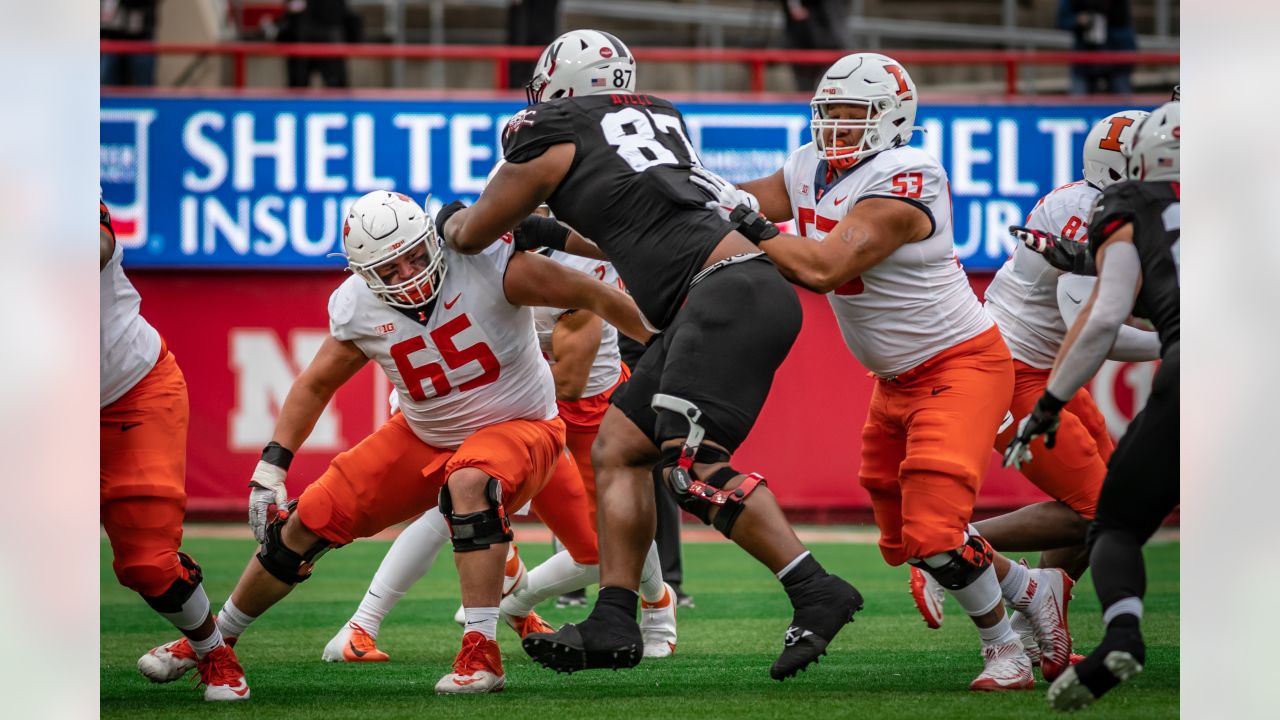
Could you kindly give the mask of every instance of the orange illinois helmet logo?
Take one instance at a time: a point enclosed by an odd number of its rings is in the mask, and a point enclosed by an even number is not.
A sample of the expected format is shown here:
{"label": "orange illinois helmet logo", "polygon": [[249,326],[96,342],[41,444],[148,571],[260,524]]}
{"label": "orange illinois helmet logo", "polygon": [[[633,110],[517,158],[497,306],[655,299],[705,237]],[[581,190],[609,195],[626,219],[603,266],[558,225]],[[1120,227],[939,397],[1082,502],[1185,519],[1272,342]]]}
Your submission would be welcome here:
{"label": "orange illinois helmet logo", "polygon": [[1101,140],[1099,144],[1100,149],[1112,151],[1121,152],[1122,148],[1119,141],[1120,136],[1123,130],[1133,125],[1135,120],[1128,117],[1116,116],[1109,118],[1109,128],[1107,133]]}

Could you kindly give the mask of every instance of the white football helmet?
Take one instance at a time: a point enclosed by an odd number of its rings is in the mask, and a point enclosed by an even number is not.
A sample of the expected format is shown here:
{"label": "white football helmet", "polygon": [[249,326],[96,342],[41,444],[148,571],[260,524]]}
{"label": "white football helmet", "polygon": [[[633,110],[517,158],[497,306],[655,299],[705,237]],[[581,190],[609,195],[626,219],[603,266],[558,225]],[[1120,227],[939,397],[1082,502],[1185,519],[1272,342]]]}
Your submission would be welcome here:
{"label": "white football helmet", "polygon": [[1128,174],[1129,179],[1147,181],[1178,181],[1180,176],[1180,101],[1171,101],[1158,108],[1142,121],[1135,131],[1129,155]]}
{"label": "white football helmet", "polygon": [[[403,194],[385,191],[374,191],[363,196],[353,204],[343,226],[343,244],[349,268],[364,279],[370,290],[388,305],[404,308],[415,308],[427,304],[438,293],[447,270],[442,249],[432,220],[418,204]],[[423,266],[413,276],[390,285],[385,280],[403,259]]]}
{"label": "white football helmet", "polygon": [[1100,190],[1111,184],[1126,179],[1129,153],[1137,126],[1150,113],[1138,110],[1125,110],[1111,115],[1098,122],[1087,135],[1083,150],[1083,176],[1086,181]]}
{"label": "white football helmet", "polygon": [[596,30],[573,30],[560,36],[545,49],[535,66],[533,76],[526,87],[529,104],[562,97],[634,91],[636,62],[628,48],[612,34]]}
{"label": "white football helmet", "polygon": [[[841,58],[824,73],[811,102],[812,117],[811,130],[819,157],[836,169],[847,169],[864,157],[886,149],[908,144],[913,134],[917,106],[916,87],[904,67],[890,57],[873,53],[856,53]],[[866,119],[829,119],[829,109],[834,105],[858,105],[867,108]],[[861,140],[856,147],[833,143],[834,147],[825,147],[824,132],[832,137],[843,130],[862,130]]]}

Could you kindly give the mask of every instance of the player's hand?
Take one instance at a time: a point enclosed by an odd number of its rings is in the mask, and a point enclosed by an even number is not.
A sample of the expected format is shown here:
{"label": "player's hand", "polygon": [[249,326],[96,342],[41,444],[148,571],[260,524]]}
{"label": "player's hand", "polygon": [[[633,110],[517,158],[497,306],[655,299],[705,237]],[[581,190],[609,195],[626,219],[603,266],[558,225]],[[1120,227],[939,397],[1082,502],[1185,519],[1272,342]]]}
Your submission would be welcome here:
{"label": "player's hand", "polygon": [[701,166],[693,166],[689,180],[712,197],[704,204],[708,208],[714,210],[724,219],[732,222],[731,215],[738,206],[744,206],[755,212],[759,213],[759,203],[757,198],[752,194],[737,187],[713,172]]}
{"label": "player's hand", "polygon": [[1031,413],[1020,421],[1016,435],[1006,450],[1003,457],[1003,466],[1019,469],[1022,464],[1032,459],[1030,445],[1036,438],[1044,437],[1044,446],[1050,450],[1055,446],[1056,432],[1059,426],[1061,409],[1064,404],[1046,392],[1033,408]]}
{"label": "player's hand", "polygon": [[1054,268],[1071,273],[1090,276],[1096,275],[1096,269],[1086,243],[1060,237],[1047,232],[1027,227],[1014,225],[1009,227],[1010,235],[1033,251],[1041,255]]}
{"label": "player's hand", "polygon": [[285,484],[286,470],[260,459],[249,483],[251,490],[249,501],[249,524],[253,531],[255,539],[261,544],[266,541],[266,529],[272,518],[269,510],[271,505],[275,505],[278,513],[285,509],[288,501],[288,496]]}

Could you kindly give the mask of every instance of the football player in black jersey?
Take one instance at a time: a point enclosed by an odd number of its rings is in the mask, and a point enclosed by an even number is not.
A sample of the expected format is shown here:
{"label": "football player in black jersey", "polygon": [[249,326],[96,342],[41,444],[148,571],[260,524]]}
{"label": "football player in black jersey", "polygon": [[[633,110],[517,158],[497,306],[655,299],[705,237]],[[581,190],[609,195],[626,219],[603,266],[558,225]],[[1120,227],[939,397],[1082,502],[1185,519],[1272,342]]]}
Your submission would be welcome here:
{"label": "football player in black jersey", "polygon": [[[796,536],[761,476],[732,469],[728,462],[755,422],[777,370],[800,331],[801,309],[795,291],[750,238],[751,232],[777,232],[773,226],[744,219],[739,230],[705,206],[706,198],[689,180],[691,168],[699,163],[679,110],[662,98],[635,93],[635,59],[617,37],[593,30],[575,30],[560,37],[543,52],[529,86],[531,106],[512,117],[503,135],[504,163],[471,209],[454,202],[441,209],[436,224],[446,241],[463,253],[478,253],[510,231],[517,247],[550,246],[580,252],[582,244],[610,259],[650,324],[662,332],[649,345],[629,382],[614,393],[594,446],[601,541],[601,591],[589,618],[552,634],[530,634],[523,646],[536,661],[557,671],[630,667],[641,661],[641,638],[635,618],[641,565],[655,533],[653,472],[671,482],[685,508],[729,537],[778,576],[795,610],[782,653],[769,672],[776,679],[788,678],[815,661],[863,603],[858,591],[838,576],[827,573]],[[689,415],[650,406],[657,393],[697,406]],[[545,200],[557,220],[529,216]],[[691,421],[706,434],[700,446],[685,439],[698,436]]]}
{"label": "football player in black jersey", "polygon": [[1092,295],[1073,325],[1057,357],[1045,394],[1020,425],[1018,435],[1005,454],[1005,465],[1018,464],[1029,456],[1028,446],[1034,438],[1044,436],[1046,447],[1052,448],[1060,409],[1099,369],[1115,339],[1118,328],[1132,315],[1150,320],[1160,338],[1162,363],[1145,407],[1132,421],[1111,458],[1089,535],[1094,582],[1102,606],[1106,635],[1095,651],[1060,676],[1049,689],[1048,699],[1056,710],[1080,709],[1142,670],[1146,651],[1140,630],[1146,581],[1141,548],[1179,503],[1180,214],[1179,159],[1180,135],[1180,102],[1168,102],[1142,121],[1135,134],[1128,169],[1129,181],[1108,187],[1096,202],[1090,221],[1089,244],[1100,275]]}

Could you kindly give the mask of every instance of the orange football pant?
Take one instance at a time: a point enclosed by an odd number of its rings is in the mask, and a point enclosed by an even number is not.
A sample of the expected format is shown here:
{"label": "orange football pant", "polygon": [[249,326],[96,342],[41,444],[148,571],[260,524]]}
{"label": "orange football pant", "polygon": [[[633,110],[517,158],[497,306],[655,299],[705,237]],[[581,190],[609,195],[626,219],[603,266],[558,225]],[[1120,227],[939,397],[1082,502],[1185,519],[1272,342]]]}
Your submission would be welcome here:
{"label": "orange football pant", "polygon": [[991,452],[991,442],[1008,410],[1015,380],[1011,356],[995,326],[986,332],[946,350],[892,380],[876,379],[863,433],[860,483],[869,492],[880,533],[880,549],[886,561],[895,567],[911,560],[954,550],[961,545]]}
{"label": "orange football pant", "polygon": [[[1105,419],[1087,389],[1081,388],[1063,409],[1053,449],[1046,448],[1042,437],[1032,443],[1032,460],[1022,465],[1021,473],[1051,497],[1069,506],[1086,519],[1092,519],[1114,444],[1106,426]],[[1047,386],[1050,370],[1036,368],[1014,359],[1015,387],[1011,409],[1015,422],[995,439],[994,449],[1002,454],[1016,434],[1018,422],[1029,414]]]}
{"label": "orange football pant", "polygon": [[571,401],[557,400],[559,412],[567,427],[566,445],[576,464],[587,494],[591,527],[596,527],[597,510],[595,478],[591,457],[591,449],[613,393],[620,385],[628,380],[631,374],[630,369],[622,363],[620,377],[614,385],[602,393],[589,397]]}
{"label": "orange football pant", "polygon": [[189,415],[187,385],[175,358],[162,343],[159,360],[150,372],[120,398],[100,410],[100,518],[112,547],[114,571],[121,585],[151,598],[162,594],[177,580],[188,580],[189,572],[178,560],[186,502],[185,486],[186,444]]}
{"label": "orange football pant", "polygon": [[[302,493],[295,511],[306,528],[335,544],[344,545],[411,518],[437,505],[440,490],[452,472],[472,466],[497,479],[501,485],[504,509],[509,516],[530,501],[540,516],[574,554],[595,561],[596,545],[595,530],[587,525],[585,493],[571,460],[564,453],[564,423],[557,418],[549,420],[514,420],[491,425],[470,435],[457,450],[437,448],[422,442],[410,429],[403,415],[398,413],[353,448],[336,456],[325,473]],[[555,497],[570,510],[547,507]],[[569,468],[553,474],[558,464]],[[537,499],[544,491],[550,493],[547,499]],[[577,523],[568,523],[576,515]]]}

